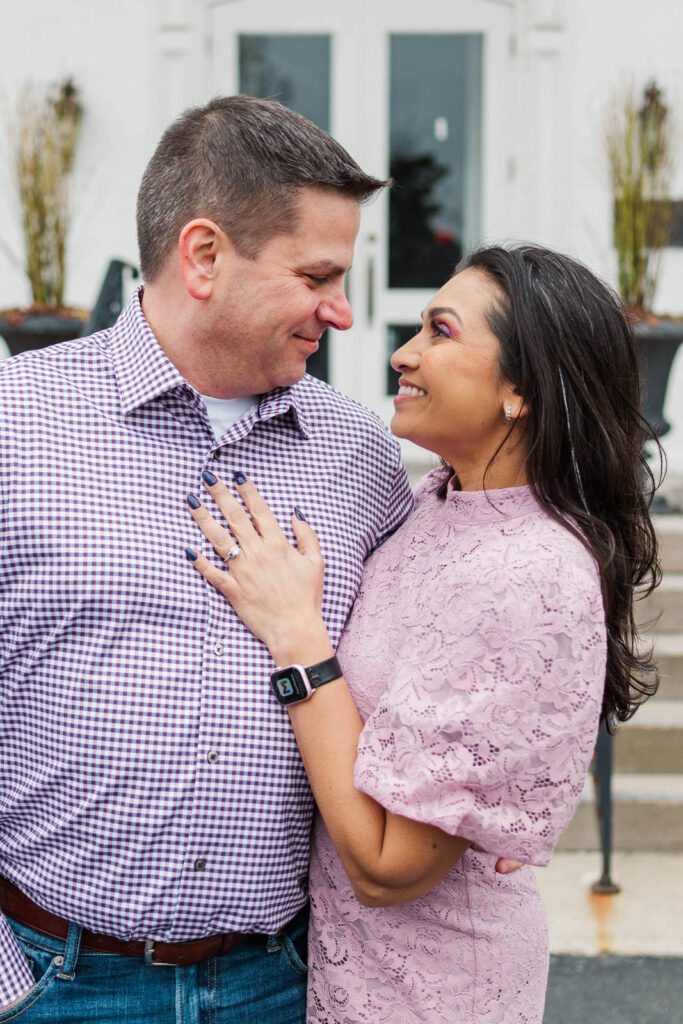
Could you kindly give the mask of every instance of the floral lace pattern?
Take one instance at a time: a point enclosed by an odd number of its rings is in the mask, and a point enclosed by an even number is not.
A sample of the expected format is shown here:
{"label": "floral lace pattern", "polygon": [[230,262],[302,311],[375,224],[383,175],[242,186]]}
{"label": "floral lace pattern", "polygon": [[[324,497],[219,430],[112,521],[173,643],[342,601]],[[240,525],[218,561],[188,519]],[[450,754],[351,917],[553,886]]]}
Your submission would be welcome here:
{"label": "floral lace pattern", "polygon": [[514,857],[528,864],[544,865],[576,806],[594,747],[604,682],[606,647],[604,616],[597,566],[580,541],[546,515],[527,487],[487,492],[450,492],[444,502],[436,497],[437,472],[418,487],[415,510],[406,522],[368,561],[361,589],[338,652],[364,722],[356,768],[356,785],[390,810],[471,840],[482,852],[470,849],[442,882],[422,899],[393,908],[365,908],[357,902],[322,822],[317,821],[311,871],[312,912],[308,1021],[322,1024],[541,1024],[548,965],[546,919],[530,867],[504,877],[494,873],[497,856]]}

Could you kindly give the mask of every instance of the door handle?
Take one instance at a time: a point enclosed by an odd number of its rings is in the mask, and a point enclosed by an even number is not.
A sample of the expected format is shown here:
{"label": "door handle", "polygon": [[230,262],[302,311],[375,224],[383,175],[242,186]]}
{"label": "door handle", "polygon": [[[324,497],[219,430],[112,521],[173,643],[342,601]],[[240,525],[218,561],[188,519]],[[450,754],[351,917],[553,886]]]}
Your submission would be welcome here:
{"label": "door handle", "polygon": [[367,260],[366,275],[366,319],[368,327],[372,327],[374,322],[375,302],[375,267],[374,256],[370,255]]}

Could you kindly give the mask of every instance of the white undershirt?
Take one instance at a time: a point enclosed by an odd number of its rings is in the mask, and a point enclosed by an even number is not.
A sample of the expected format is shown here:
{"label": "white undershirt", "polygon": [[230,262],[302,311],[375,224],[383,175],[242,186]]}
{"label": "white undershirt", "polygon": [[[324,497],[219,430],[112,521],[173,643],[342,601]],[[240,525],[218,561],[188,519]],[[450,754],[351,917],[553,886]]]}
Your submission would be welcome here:
{"label": "white undershirt", "polygon": [[235,423],[247,413],[258,405],[259,396],[249,396],[225,399],[202,395],[213,431],[217,440]]}

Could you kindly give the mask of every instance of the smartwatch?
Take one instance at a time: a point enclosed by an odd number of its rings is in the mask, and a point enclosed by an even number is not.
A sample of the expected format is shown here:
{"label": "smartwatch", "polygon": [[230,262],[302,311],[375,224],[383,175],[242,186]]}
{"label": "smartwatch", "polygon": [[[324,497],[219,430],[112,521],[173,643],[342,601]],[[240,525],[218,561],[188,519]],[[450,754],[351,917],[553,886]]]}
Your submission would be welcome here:
{"label": "smartwatch", "polygon": [[291,665],[279,668],[270,675],[271,686],[275,696],[279,703],[286,706],[308,700],[319,686],[337,679],[343,675],[338,659],[334,656],[322,662],[306,668],[300,665]]}

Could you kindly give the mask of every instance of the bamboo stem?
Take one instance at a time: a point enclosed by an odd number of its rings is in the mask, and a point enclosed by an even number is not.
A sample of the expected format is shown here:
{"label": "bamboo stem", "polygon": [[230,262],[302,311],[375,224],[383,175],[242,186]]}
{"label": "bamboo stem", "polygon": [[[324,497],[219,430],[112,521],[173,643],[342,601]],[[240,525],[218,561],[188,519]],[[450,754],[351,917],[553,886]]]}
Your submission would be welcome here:
{"label": "bamboo stem", "polygon": [[28,86],[22,92],[17,109],[14,170],[21,210],[21,222],[25,252],[25,270],[29,280],[34,304],[55,308],[63,306],[66,275],[68,232],[70,221],[69,188],[80,131],[82,111],[77,89],[69,79],[53,90],[36,90]]}

